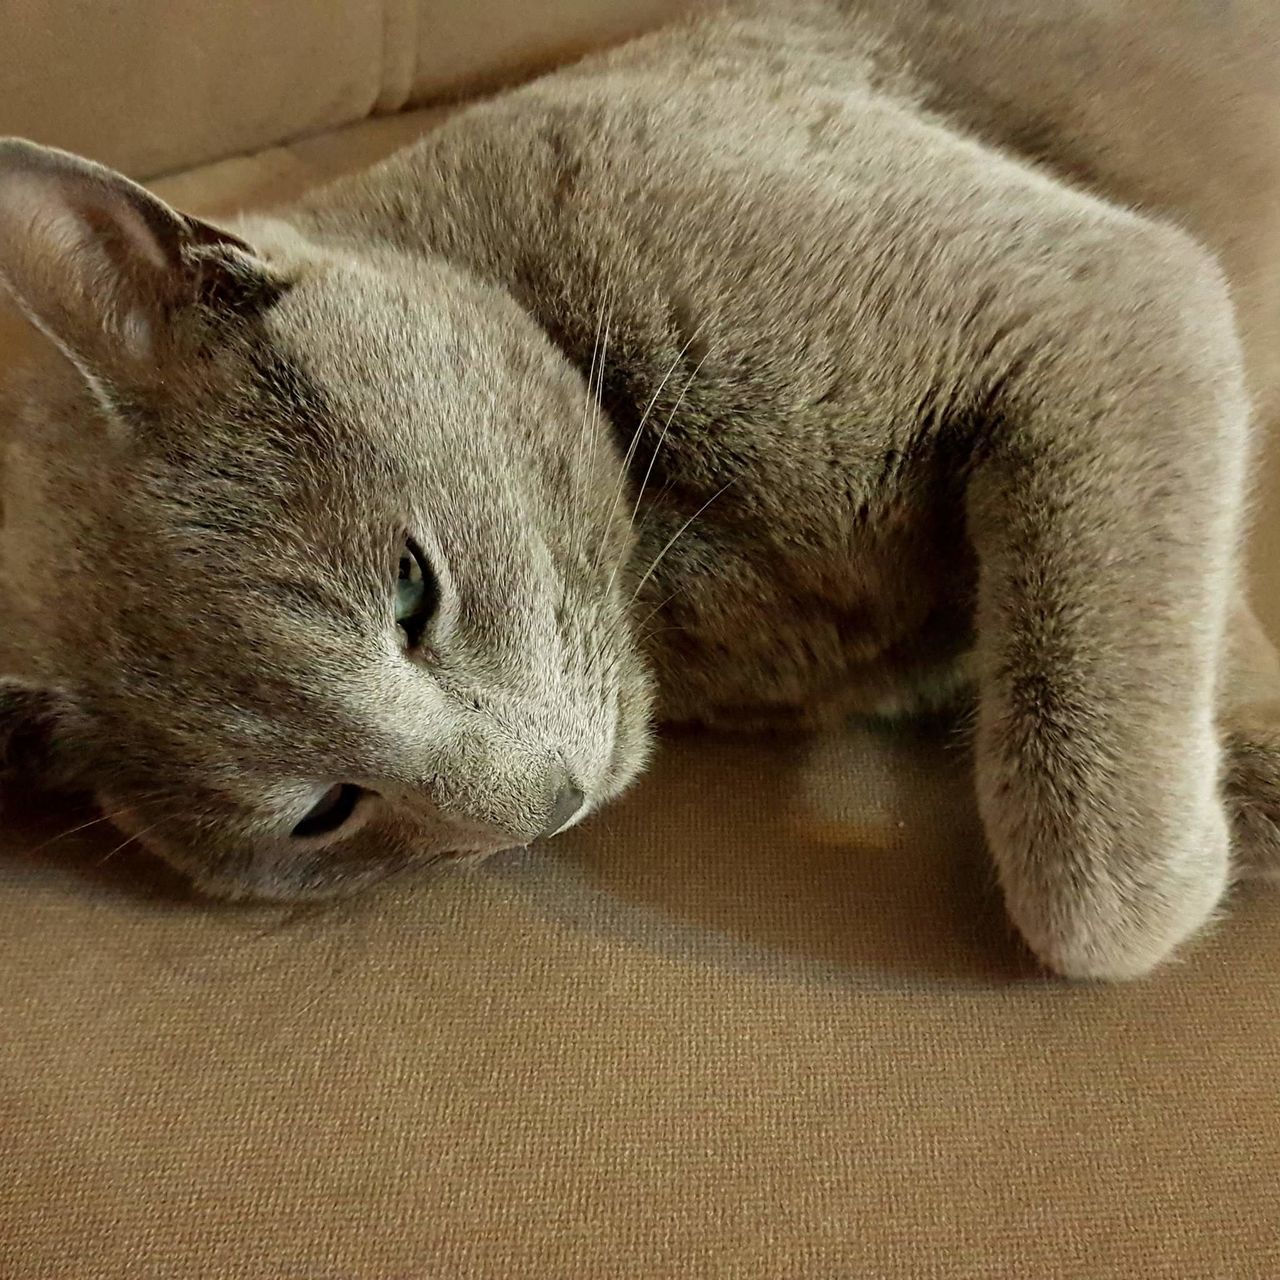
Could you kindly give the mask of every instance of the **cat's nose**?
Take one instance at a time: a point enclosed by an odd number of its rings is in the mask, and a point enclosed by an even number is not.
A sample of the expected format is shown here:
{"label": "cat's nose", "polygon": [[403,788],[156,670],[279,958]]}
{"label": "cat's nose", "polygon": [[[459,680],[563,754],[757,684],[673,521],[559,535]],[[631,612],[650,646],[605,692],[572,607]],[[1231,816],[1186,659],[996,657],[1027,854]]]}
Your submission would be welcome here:
{"label": "cat's nose", "polygon": [[566,778],[559,789],[548,817],[539,838],[546,838],[555,834],[567,825],[581,810],[585,798],[583,792],[572,779]]}

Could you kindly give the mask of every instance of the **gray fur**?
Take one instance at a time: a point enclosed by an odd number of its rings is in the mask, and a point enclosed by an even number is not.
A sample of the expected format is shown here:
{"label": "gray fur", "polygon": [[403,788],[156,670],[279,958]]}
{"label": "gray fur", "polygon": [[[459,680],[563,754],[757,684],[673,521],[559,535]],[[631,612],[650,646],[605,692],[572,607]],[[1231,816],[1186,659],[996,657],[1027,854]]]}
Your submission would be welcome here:
{"label": "gray fur", "polygon": [[[1118,978],[1143,974],[1214,915],[1235,865],[1264,872],[1280,861],[1280,678],[1242,597],[1238,560],[1251,411],[1229,290],[1214,256],[1181,230],[1068,185],[957,125],[883,25],[822,4],[702,16],[474,108],[386,164],[227,235],[180,218],[113,175],[13,143],[0,158],[0,268],[26,308],[70,358],[38,379],[5,459],[4,571],[21,655],[9,692],[11,729],[48,770],[91,783],[120,822],[216,892],[290,897],[352,887],[404,862],[532,838],[566,769],[596,809],[636,776],[647,752],[651,696],[663,719],[713,724],[826,723],[852,711],[894,715],[976,697],[976,791],[1011,917],[1042,961],[1068,976]],[[424,660],[405,658],[389,615],[390,565],[407,530],[439,569],[445,603]],[[315,785],[347,779],[380,793],[338,841],[311,850],[284,835]]]}

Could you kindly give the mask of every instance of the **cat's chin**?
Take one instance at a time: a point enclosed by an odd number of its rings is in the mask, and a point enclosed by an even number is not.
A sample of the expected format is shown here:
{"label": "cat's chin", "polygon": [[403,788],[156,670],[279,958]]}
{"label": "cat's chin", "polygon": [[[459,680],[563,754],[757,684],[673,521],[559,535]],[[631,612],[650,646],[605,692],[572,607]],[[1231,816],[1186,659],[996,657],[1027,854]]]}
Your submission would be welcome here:
{"label": "cat's chin", "polygon": [[186,878],[194,894],[215,901],[253,905],[315,903],[353,898],[400,873],[445,862],[477,863],[512,847],[513,842],[495,841],[491,832],[481,837],[463,835],[452,848],[426,849],[408,833],[390,833],[376,840],[364,839],[317,849],[302,847],[251,850],[242,846],[224,854],[187,845],[146,824],[133,809],[100,791],[95,799],[121,833]]}
{"label": "cat's chin", "polygon": [[311,868],[296,871],[282,868],[256,874],[227,873],[222,871],[196,871],[167,858],[189,877],[193,891],[202,897],[223,902],[250,905],[290,904],[328,902],[352,898],[383,882],[408,866],[407,862],[373,864],[364,869],[336,868],[331,872],[319,872]]}
{"label": "cat's chin", "polygon": [[322,854],[275,863],[257,861],[256,865],[212,868],[195,866],[192,861],[167,851],[159,855],[187,876],[195,893],[212,900],[249,905],[290,904],[328,902],[353,898],[400,874],[442,864],[475,866],[507,850],[488,847],[424,855],[403,854],[356,860]]}

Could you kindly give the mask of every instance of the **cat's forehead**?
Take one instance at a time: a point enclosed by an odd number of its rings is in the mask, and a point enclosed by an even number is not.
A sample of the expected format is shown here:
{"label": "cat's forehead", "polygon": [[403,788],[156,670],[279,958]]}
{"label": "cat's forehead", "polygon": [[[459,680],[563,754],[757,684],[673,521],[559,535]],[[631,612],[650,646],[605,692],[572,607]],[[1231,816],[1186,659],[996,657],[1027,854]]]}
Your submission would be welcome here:
{"label": "cat's forehead", "polygon": [[[536,327],[509,300],[446,269],[372,270],[361,264],[321,259],[307,263],[244,339],[216,356],[218,373],[175,406],[169,423],[125,453],[120,487],[133,501],[104,503],[106,530],[119,550],[108,576],[137,583],[137,591],[187,599],[232,616],[252,591],[256,626],[294,630],[297,618],[348,616],[352,636],[382,626],[402,549],[412,538],[471,609],[491,620],[541,614],[540,601],[581,587],[579,569],[565,560],[564,513],[573,500],[575,527],[609,520],[616,475],[605,459],[588,455],[572,434],[588,421],[583,383]],[[575,547],[601,540],[593,534],[572,539]]]}
{"label": "cat's forehead", "polygon": [[[416,506],[461,508],[477,484],[498,498],[522,470],[512,463],[518,435],[505,429],[511,415],[496,408],[490,383],[501,378],[502,362],[458,361],[456,336],[445,326],[399,323],[365,297],[359,275],[304,282],[286,293],[247,338],[214,355],[214,370],[150,418],[123,460],[129,470],[141,458],[146,483],[134,487],[144,506],[159,492],[166,500],[160,511],[232,528],[238,513],[251,534],[294,528],[350,537],[364,529],[381,531],[417,513]],[[494,490],[493,471],[504,481]]]}
{"label": "cat's forehead", "polygon": [[482,384],[476,374],[517,373],[529,335],[517,310],[501,295],[443,264],[398,259],[376,268],[363,261],[311,257],[296,272],[264,318],[266,331],[283,357],[342,382],[343,390],[380,390],[391,403],[400,395],[421,402]]}
{"label": "cat's forehead", "polygon": [[583,390],[579,381],[537,325],[509,296],[441,262],[397,259],[371,264],[311,257],[265,317],[265,330],[280,359],[305,373],[327,395],[334,409],[368,429],[413,427],[420,433],[440,432],[460,459],[484,446],[508,449],[533,446],[536,426],[581,416]]}

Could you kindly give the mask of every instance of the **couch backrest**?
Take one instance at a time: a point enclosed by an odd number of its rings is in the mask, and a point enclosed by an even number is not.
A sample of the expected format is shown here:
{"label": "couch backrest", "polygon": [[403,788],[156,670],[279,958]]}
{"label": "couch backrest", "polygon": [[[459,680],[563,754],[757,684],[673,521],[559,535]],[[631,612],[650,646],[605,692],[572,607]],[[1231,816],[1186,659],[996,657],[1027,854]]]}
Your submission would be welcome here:
{"label": "couch backrest", "polygon": [[7,0],[0,12],[0,135],[15,134],[87,154],[144,179],[470,89],[527,70],[576,50],[627,36],[686,8],[690,0],[121,0]]}

